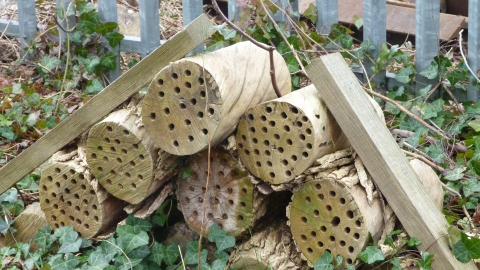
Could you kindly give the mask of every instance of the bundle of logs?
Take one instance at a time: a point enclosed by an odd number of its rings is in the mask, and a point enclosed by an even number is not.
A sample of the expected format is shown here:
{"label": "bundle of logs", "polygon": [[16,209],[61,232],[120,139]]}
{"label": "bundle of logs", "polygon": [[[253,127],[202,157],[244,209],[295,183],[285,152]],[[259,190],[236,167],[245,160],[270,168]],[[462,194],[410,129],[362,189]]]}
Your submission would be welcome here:
{"label": "bundle of logs", "polygon": [[[313,85],[291,92],[290,73],[281,55],[274,53],[276,82],[283,96],[277,99],[270,77],[269,54],[247,41],[208,54],[189,57],[172,63],[160,71],[149,86],[146,94],[133,96],[127,104],[94,126],[75,143],[55,154],[43,169],[40,184],[40,205],[52,229],[70,225],[84,237],[89,238],[111,232],[127,213],[135,212],[139,216],[148,216],[170,195],[176,194],[179,208],[188,227],[197,233],[207,234],[212,223],[239,238],[238,245],[231,256],[230,267],[241,269],[262,266],[278,269],[301,269],[315,262],[325,250],[343,256],[345,265],[354,264],[358,253],[372,240],[377,241],[393,230],[395,219],[392,211],[376,190],[373,181],[357,156]],[[412,165],[430,190],[431,197],[441,205],[443,194],[439,180],[430,168],[416,159]],[[383,118],[382,110],[372,98],[372,112]]]}

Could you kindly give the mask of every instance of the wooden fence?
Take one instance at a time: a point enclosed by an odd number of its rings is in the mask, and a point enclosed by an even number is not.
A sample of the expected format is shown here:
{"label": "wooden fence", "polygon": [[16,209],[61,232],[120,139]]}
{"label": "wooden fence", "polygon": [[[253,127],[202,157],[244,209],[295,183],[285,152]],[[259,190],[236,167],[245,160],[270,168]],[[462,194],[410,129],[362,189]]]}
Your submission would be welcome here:
{"label": "wooden fence", "polygon": [[[439,45],[440,17],[440,0],[416,0],[416,33],[415,37],[416,47],[415,61],[417,72],[421,71],[430,64],[433,58],[438,55]],[[121,51],[139,53],[145,56],[161,45],[159,22],[158,1],[139,0],[140,18],[140,37],[128,36],[114,49]],[[36,31],[45,27],[36,23],[35,8],[35,0],[17,0],[18,5],[19,21],[0,20],[0,31],[10,36],[19,37],[23,48],[28,45],[30,40],[34,39]],[[386,42],[386,0],[363,0],[364,39],[371,38],[377,49],[372,53],[376,55],[381,44]],[[475,72],[480,69],[480,0],[469,0],[468,41],[468,63],[471,69]],[[318,11],[317,29],[330,29],[331,25],[338,22],[338,0],[315,0]],[[186,25],[203,12],[203,0],[182,0],[184,24]],[[98,0],[98,9],[102,21],[117,21],[117,12],[116,0]],[[455,90],[455,96],[460,100],[470,100],[475,101],[479,99],[479,92],[475,86],[468,86],[467,91]],[[236,5],[237,0],[228,0],[228,13],[231,20],[238,14],[239,9]],[[290,5],[293,11],[298,10],[298,0],[291,2],[287,0],[272,0],[282,6]],[[74,0],[56,0],[58,7],[68,8]],[[383,82],[393,75],[384,73],[374,78]],[[278,20],[285,20],[285,13],[279,12],[274,16]],[[116,71],[111,72],[110,78],[117,78],[120,74],[118,67]],[[74,18],[70,18],[70,25],[74,25]],[[427,83],[429,82],[421,78],[416,79]],[[391,87],[390,83],[387,87]]]}

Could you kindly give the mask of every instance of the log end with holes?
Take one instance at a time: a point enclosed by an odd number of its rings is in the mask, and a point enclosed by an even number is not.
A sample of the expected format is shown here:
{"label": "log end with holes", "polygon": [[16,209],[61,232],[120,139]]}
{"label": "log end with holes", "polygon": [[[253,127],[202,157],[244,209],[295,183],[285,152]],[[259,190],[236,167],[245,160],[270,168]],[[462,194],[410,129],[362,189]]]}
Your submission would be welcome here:
{"label": "log end with holes", "polygon": [[42,171],[42,176],[39,184],[40,188],[39,194],[41,207],[45,214],[48,222],[53,229],[55,229],[66,226],[71,226],[85,238],[90,238],[96,235],[102,227],[104,216],[103,208],[98,200],[96,191],[89,183],[83,173],[79,172],[72,166],[54,162],[46,165]]}
{"label": "log end with holes", "polygon": [[199,65],[185,59],[173,63],[160,71],[149,86],[142,109],[142,120],[148,133],[154,142],[162,149],[174,155],[188,155],[196,153],[208,147],[209,140],[215,132],[222,114],[221,99],[217,84],[209,72]]}
{"label": "log end with holes", "polygon": [[301,109],[286,102],[282,102],[270,101],[262,104],[248,110],[240,121],[237,129],[236,138],[237,147],[240,159],[250,172],[267,182],[274,184],[281,184],[290,181],[297,175],[306,170],[313,162],[317,156],[317,151],[322,145],[317,143],[316,136],[315,127],[310,119]]}
{"label": "log end with holes", "polygon": [[152,182],[153,170],[153,159],[149,147],[137,136],[138,132],[128,129],[120,123],[110,122],[101,122],[93,127],[90,131],[87,143],[87,162],[92,173],[103,187],[110,193],[116,197],[132,204],[136,204],[142,201],[145,197],[149,195],[149,188]]}
{"label": "log end with holes", "polygon": [[203,232],[208,234],[208,228],[214,224],[228,233],[235,236],[239,235],[252,225],[254,216],[253,211],[253,200],[254,188],[249,174],[238,161],[233,158],[228,152],[216,149],[212,149],[210,159],[210,170],[208,186],[207,185],[208,163],[208,151],[204,151],[198,154],[190,156],[187,161],[186,168],[190,168],[190,176],[185,179],[180,179],[178,182],[177,197],[179,201],[180,207],[187,223],[192,229],[198,233],[202,231],[201,225],[203,217],[205,217]]}
{"label": "log end with holes", "polygon": [[344,260],[344,264],[349,265],[353,264],[357,256],[369,241],[369,229],[366,225],[362,213],[351,194],[349,189],[342,184],[333,180],[326,179],[308,182],[297,192],[293,195],[289,213],[290,225],[293,236],[298,248],[309,262],[313,263],[327,250],[335,256],[342,255]]}

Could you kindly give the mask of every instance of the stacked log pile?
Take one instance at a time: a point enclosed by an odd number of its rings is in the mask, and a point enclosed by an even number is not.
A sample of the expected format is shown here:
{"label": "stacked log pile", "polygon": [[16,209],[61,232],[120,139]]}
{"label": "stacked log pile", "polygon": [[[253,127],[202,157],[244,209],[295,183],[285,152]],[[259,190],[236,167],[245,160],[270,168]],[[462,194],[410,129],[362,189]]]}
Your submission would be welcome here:
{"label": "stacked log pile", "polygon": [[[394,227],[392,210],[383,203],[360,159],[350,148],[350,144],[313,85],[290,93],[290,73],[281,55],[274,53],[276,80],[283,96],[277,99],[271,83],[268,53],[246,41],[209,54],[190,57],[172,63],[160,71],[150,85],[144,98],[114,112],[90,129],[87,139],[81,138],[77,148],[70,148],[57,153],[43,169],[40,184],[40,203],[49,223],[54,229],[71,224],[83,237],[90,238],[114,229],[116,225],[126,214],[123,209],[146,209],[149,214],[171,193],[174,185],[179,209],[183,214],[187,225],[198,234],[208,234],[208,228],[214,224],[240,239],[256,228],[249,241],[241,241],[231,258],[230,266],[244,270],[253,265],[265,267],[274,266],[283,269],[301,269],[317,260],[325,250],[343,256],[345,265],[354,264],[358,254],[371,240],[378,241]],[[419,175],[425,178],[433,177],[422,164],[414,163]],[[259,258],[251,241],[257,241],[265,250]],[[436,185],[433,197],[438,201],[443,200],[443,194]],[[382,116],[382,111],[372,98],[372,112]],[[228,146],[219,145],[229,137]],[[181,169],[179,155],[185,161]]]}

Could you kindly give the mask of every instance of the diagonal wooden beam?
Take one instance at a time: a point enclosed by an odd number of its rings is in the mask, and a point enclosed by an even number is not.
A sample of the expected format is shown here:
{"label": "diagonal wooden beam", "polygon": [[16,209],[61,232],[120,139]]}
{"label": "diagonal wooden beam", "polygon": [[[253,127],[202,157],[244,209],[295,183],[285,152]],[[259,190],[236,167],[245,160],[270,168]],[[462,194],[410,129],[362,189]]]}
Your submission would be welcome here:
{"label": "diagonal wooden beam", "polygon": [[202,14],[184,29],[154,51],[89,101],[83,106],[15,158],[0,169],[0,195],[44,162],[56,152],[94,124],[99,121],[111,111],[151,81],[156,74],[164,67],[186,55],[214,33],[214,25],[205,14]]}
{"label": "diagonal wooden beam", "polygon": [[334,53],[314,60],[306,69],[309,76],[318,91],[352,145],[361,158],[369,172],[406,230],[408,234],[421,240],[420,249],[436,255],[433,264],[433,269],[458,270],[477,269],[473,263],[463,264],[455,258],[448,245],[448,234],[447,229],[449,225],[442,214],[436,207],[422,186],[420,181],[388,130],[377,115],[357,79],[344,60],[340,53]]}

